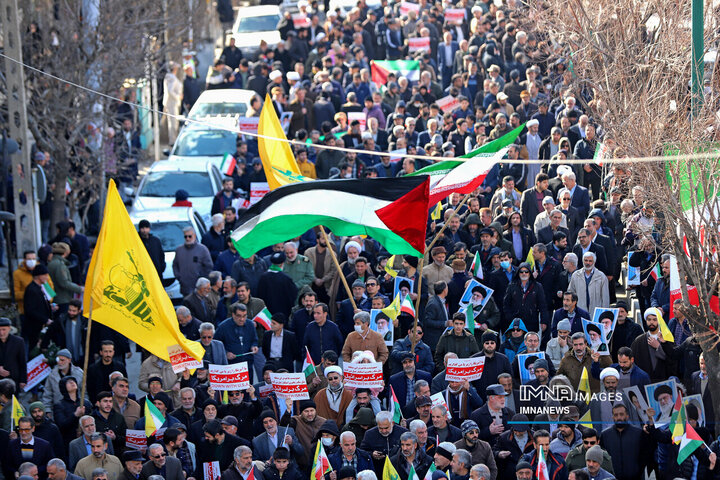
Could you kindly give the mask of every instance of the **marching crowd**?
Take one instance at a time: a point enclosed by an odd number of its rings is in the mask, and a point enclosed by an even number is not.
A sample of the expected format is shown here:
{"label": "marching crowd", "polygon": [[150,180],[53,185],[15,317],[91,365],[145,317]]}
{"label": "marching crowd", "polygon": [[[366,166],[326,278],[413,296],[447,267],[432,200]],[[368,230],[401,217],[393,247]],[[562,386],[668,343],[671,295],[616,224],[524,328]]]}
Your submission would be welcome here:
{"label": "marching crowd", "polygon": [[[310,26],[296,29],[288,12],[278,27],[283,40],[273,49],[262,43],[257,61],[245,59],[232,40],[212,67],[206,88],[248,88],[259,94],[247,115],[258,115],[266,93],[279,113],[292,112],[288,135],[308,145],[294,150],[302,175],[313,178],[393,177],[409,174],[424,166],[414,159],[372,155],[380,151],[455,158],[524,124],[525,129],[477,190],[466,198],[453,193],[428,220],[427,244],[434,243],[421,265],[415,256],[392,257],[371,237],[322,237],[317,229],[242,259],[229,238],[241,215],[231,202],[264,174],[254,138],[238,136],[236,169],[213,201],[212,227],[199,243],[191,226],[186,228],[172,266],[184,297],[176,312],[181,333],[204,347],[204,367],[175,374],[169,362],[143,351],[139,377],[128,376],[125,362],[133,353],[127,338],[94,321],[90,333],[78,299],[93,245],[68,221],[57,225],[57,236],[36,251],[27,251],[14,275],[19,321],[0,317],[0,470],[6,479],[65,480],[207,479],[204,465],[218,461],[222,480],[308,478],[320,442],[331,464],[330,480],[382,478],[387,458],[404,480],[414,471],[418,479],[538,479],[538,463],[546,463],[550,479],[636,480],[652,472],[658,480],[720,478],[713,410],[704,359],[679,302],[670,305],[670,258],[660,253],[664,223],[633,178],[631,165],[593,162],[597,148],[622,157],[595,119],[602,114],[590,88],[577,80],[558,46],[534,27],[521,2],[419,2],[416,8],[385,0],[374,10],[361,0],[349,12],[320,10],[316,0],[297,4]],[[678,464],[678,448],[665,418],[678,394],[702,399],[686,408],[687,419],[707,444]],[[306,378],[310,399],[294,402],[278,397],[271,388],[270,373],[300,371],[307,353],[316,367]],[[247,362],[254,381],[249,389],[222,393],[210,387],[208,365]],[[344,387],[344,364],[382,362],[385,388]],[[151,402],[162,415],[163,431],[149,438],[144,451],[127,447],[127,430],[145,430],[144,403]],[[370,60],[418,60],[417,81],[391,71],[383,86],[371,81]],[[482,377],[472,381],[447,381],[448,360],[484,356]],[[525,385],[589,390],[593,398],[527,398],[519,392]],[[148,221],[141,221],[138,232],[160,276],[165,269],[164,252]],[[43,384],[26,390],[28,360],[43,352],[53,367]],[[400,291],[419,309],[386,318],[376,312],[389,306]],[[195,64],[187,69],[183,103],[196,99]],[[465,19],[457,25],[442,18],[446,9],[463,9]],[[456,110],[443,112],[436,101],[451,95],[459,101]],[[27,414],[12,424],[13,397],[20,398]],[[428,49],[410,52],[408,39],[429,37]],[[266,308],[272,315],[269,330],[252,320]],[[653,398],[639,398],[655,383]],[[393,394],[403,415],[394,417]],[[365,124],[347,114],[364,112]],[[322,149],[320,145],[344,147],[345,151]],[[515,163],[519,159],[539,160],[536,164]]]}

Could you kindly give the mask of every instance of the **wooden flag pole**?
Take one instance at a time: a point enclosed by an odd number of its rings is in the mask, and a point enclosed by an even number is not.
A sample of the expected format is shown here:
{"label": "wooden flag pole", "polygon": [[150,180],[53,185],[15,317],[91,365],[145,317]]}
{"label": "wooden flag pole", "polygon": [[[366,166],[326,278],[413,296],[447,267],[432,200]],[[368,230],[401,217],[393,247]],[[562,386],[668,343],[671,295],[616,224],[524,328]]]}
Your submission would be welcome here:
{"label": "wooden flag pole", "polygon": [[[435,236],[431,242],[424,251],[425,256],[432,248],[438,240],[440,235],[444,232],[447,227],[449,222],[445,221],[443,226],[439,232]],[[455,215],[460,216],[457,212],[469,199],[471,194],[467,193],[455,209]]]}
{"label": "wooden flag pole", "polygon": [[323,225],[319,225],[320,229],[326,242],[327,246],[336,268],[339,276],[345,288],[354,311],[357,307],[352,292],[342,271],[336,255],[333,249],[332,249],[330,240]]}
{"label": "wooden flag pole", "polygon": [[81,384],[81,390],[80,401],[82,406],[84,406],[84,401],[86,390],[87,376],[89,358],[91,354],[90,351],[90,343],[91,333],[92,319],[93,299],[91,295],[89,304],[88,321],[85,345],[85,351],[83,369],[83,376]]}

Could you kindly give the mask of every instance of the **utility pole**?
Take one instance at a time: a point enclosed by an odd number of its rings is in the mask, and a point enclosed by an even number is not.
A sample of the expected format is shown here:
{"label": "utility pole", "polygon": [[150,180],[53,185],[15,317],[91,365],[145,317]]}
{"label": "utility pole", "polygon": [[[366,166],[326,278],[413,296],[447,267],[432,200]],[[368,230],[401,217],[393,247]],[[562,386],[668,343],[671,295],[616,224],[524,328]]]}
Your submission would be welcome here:
{"label": "utility pole", "polygon": [[698,115],[703,103],[704,89],[703,80],[704,82],[704,4],[703,0],[692,0],[691,7],[691,28],[692,45],[691,52],[692,57],[691,88],[691,110],[693,118]]}
{"label": "utility pole", "polygon": [[30,153],[31,147],[28,131],[28,125],[26,107],[26,94],[24,85],[24,69],[22,65],[22,51],[18,0],[5,0],[1,18],[4,35],[4,51],[6,55],[20,63],[5,59],[5,73],[7,85],[7,94],[9,134],[19,144],[20,149],[12,158],[12,171],[14,210],[15,216],[16,256],[26,250],[36,251],[40,244],[39,208],[34,199]]}

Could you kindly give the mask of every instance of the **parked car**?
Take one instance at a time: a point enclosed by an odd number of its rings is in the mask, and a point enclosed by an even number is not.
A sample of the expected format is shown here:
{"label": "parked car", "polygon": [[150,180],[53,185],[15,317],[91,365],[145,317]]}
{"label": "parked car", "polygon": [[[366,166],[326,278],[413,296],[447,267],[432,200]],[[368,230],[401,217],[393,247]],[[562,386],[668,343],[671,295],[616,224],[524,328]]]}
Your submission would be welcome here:
{"label": "parked car", "polygon": [[187,119],[198,119],[202,117],[215,116],[244,116],[250,107],[250,103],[252,99],[256,94],[254,91],[241,89],[216,89],[204,91],[199,97],[187,115]]}
{"label": "parked car", "polygon": [[243,7],[240,11],[233,26],[231,34],[235,37],[235,45],[241,50],[244,57],[254,61],[258,57],[260,42],[264,40],[270,49],[274,48],[281,40],[280,34],[277,27],[282,18],[281,14],[280,7],[276,5],[264,5],[258,6]]}

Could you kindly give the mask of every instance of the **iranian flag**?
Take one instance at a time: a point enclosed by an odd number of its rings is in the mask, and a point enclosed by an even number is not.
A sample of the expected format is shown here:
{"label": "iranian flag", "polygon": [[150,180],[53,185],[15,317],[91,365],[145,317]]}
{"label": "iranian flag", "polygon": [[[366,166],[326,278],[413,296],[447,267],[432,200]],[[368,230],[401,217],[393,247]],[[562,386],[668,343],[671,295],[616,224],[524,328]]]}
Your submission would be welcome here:
{"label": "iranian flag", "polygon": [[413,465],[411,465],[408,474],[408,480],[419,480],[419,478],[415,470]]}
{"label": "iranian flag", "polygon": [[312,477],[316,480],[323,480],[325,474],[329,473],[333,471],[328,458],[325,452],[323,447],[322,442],[318,441],[312,468]]}
{"label": "iranian flag", "polygon": [[420,76],[419,61],[415,60],[393,60],[389,61],[383,60],[378,61],[371,61],[371,79],[379,86],[388,84],[388,75],[392,72],[399,76],[405,77],[409,81],[419,81]]}
{"label": "iranian flag", "polygon": [[56,292],[54,290],[50,285],[49,282],[45,282],[41,287],[43,293],[48,301],[48,302],[52,302],[52,299],[56,296]]}
{"label": "iranian flag", "polygon": [[546,459],[544,451],[544,448],[540,448],[536,472],[536,480],[550,480],[549,471],[547,466]]}
{"label": "iranian flag", "polygon": [[416,314],[412,301],[409,295],[409,294],[402,300],[400,308],[400,313],[403,313],[411,315],[414,318]]}
{"label": "iranian flag", "polygon": [[392,386],[391,387],[392,403],[393,423],[399,424],[403,417],[402,414],[401,407],[398,400],[396,395]]}
{"label": "iranian flag", "polygon": [[476,252],[471,265],[470,271],[473,276],[478,279],[483,279],[484,277],[482,266],[480,258],[479,252]]}
{"label": "iranian flag", "polygon": [[610,149],[608,145],[602,142],[597,142],[595,152],[593,157],[593,161],[598,165],[603,166],[606,159],[611,159],[611,153]]}
{"label": "iranian flag", "polygon": [[474,150],[454,160],[440,161],[407,176],[430,175],[430,205],[435,203],[455,192],[463,194],[471,193],[482,184],[486,176],[497,162],[503,159],[507,151],[508,146],[515,141],[524,128],[524,124],[505,135]]}
{"label": "iranian flag", "polygon": [[678,465],[682,464],[684,460],[688,458],[695,450],[704,445],[704,442],[701,438],[688,422],[685,425],[685,433],[682,437],[680,444],[677,460]]}
{"label": "iranian flag", "polygon": [[465,312],[464,312],[466,319],[466,323],[465,327],[470,331],[470,333],[474,335],[475,331],[475,321],[473,308],[472,304],[468,304],[465,308]]}
{"label": "iranian flag", "polygon": [[154,435],[162,426],[165,420],[162,414],[156,406],[150,401],[145,401],[144,411],[145,417],[145,432],[147,437]]}
{"label": "iranian flag", "polygon": [[656,282],[662,276],[660,264],[660,262],[657,262],[652,269],[650,273],[650,275]]}
{"label": "iranian flag", "polygon": [[248,257],[265,247],[299,236],[315,226],[323,225],[331,229],[336,236],[366,235],[378,241],[390,254],[399,255],[408,254],[420,257],[425,248],[426,219],[429,208],[428,196],[429,180],[427,176],[408,176],[396,178],[321,180],[288,184],[271,191],[239,218],[239,226],[231,235],[237,250],[241,256]]}
{"label": "iranian flag", "polygon": [[231,155],[226,153],[223,158],[222,162],[220,166],[220,171],[226,176],[232,176],[233,173],[236,167],[236,159]]}
{"label": "iranian flag", "polygon": [[272,328],[270,323],[271,319],[271,315],[270,311],[266,308],[265,308],[253,318],[254,322],[259,324],[268,331]]}
{"label": "iranian flag", "polygon": [[306,346],[306,357],[303,362],[302,370],[305,375],[306,379],[316,372],[315,366],[309,352],[308,348]]}
{"label": "iranian flag", "polygon": [[432,480],[432,473],[436,471],[438,469],[437,468],[433,462],[427,472],[423,480]]}

